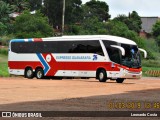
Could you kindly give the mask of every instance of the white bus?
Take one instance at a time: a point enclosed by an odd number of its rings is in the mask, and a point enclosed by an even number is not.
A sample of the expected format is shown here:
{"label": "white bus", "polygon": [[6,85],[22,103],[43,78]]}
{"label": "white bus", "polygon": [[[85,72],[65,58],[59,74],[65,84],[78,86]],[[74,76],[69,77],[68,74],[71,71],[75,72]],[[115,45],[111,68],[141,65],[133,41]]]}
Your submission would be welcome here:
{"label": "white bus", "polygon": [[19,75],[23,75],[27,78],[31,78],[36,77],[37,79],[41,79],[45,76],[68,77],[84,77],[89,78],[93,77],[97,79],[101,82],[106,82],[107,79],[115,80],[119,83],[121,83],[127,78],[139,78],[142,76],[142,72],[140,55],[139,51],[144,51],[144,57],[148,56],[147,55],[146,51],[138,47],[135,42],[125,38],[107,35],[87,35],[89,36],[83,35],[85,36],[70,36],[56,37],[37,39],[38,38],[32,39],[14,39],[10,41],[9,48],[8,65],[10,74]]}

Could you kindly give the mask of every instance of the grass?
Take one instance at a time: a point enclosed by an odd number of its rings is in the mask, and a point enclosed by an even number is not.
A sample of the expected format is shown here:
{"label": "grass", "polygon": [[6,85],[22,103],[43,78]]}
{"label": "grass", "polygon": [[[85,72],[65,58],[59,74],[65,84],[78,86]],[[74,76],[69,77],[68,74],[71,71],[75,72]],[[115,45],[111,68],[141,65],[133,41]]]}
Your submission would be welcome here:
{"label": "grass", "polygon": [[143,59],[142,62],[142,66],[149,67],[160,68],[160,59],[152,60],[147,60]]}
{"label": "grass", "polygon": [[8,69],[8,62],[7,64],[8,60],[7,55],[0,54],[0,77],[8,77],[9,76]]}

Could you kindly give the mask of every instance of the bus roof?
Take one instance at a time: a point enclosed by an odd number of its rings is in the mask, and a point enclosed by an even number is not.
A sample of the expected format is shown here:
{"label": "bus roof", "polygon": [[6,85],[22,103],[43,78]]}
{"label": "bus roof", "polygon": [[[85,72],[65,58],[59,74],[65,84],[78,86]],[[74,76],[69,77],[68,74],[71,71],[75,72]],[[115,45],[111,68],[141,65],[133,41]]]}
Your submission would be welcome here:
{"label": "bus roof", "polygon": [[67,40],[78,40],[76,41],[81,40],[87,40],[85,41],[90,40],[98,40],[96,39],[101,40],[106,40],[115,41],[115,42],[127,44],[135,45],[137,44],[133,41],[122,37],[107,35],[77,35],[73,36],[67,36],[57,37],[43,38],[43,40],[47,40],[46,41],[51,39],[51,40],[55,41],[53,40],[60,40],[58,41]]}
{"label": "bus roof", "polygon": [[[77,40],[75,41],[84,40],[84,41],[87,40],[85,41],[92,40],[107,40],[114,41],[118,43],[121,43],[133,45],[138,45],[133,41],[122,37],[107,35],[77,35],[73,36],[68,36],[54,37],[42,38],[43,41],[62,41],[66,40],[65,41],[69,40],[73,41]],[[16,40],[16,42],[24,40],[23,41],[25,40],[23,39],[13,39],[15,40],[11,40],[11,42],[15,42]],[[26,38],[25,41],[28,41]]]}

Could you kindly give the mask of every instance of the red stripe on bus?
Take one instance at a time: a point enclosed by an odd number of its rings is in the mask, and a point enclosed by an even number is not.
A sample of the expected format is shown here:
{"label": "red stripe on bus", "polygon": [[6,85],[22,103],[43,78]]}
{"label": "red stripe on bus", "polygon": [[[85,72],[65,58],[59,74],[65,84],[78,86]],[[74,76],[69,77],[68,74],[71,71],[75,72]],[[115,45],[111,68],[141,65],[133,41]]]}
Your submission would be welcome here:
{"label": "red stripe on bus", "polygon": [[[101,62],[58,62],[52,61],[48,63],[50,67],[50,69],[47,74],[47,76],[54,75],[55,75],[58,70],[82,70],[91,71],[95,71],[99,68],[104,68],[108,71],[119,71],[121,70],[117,67],[112,68],[111,65],[111,63]],[[31,68],[36,69],[36,67],[42,67],[43,69],[43,65],[39,62],[35,62],[23,61],[24,62],[20,61],[9,61],[9,65],[10,69],[24,69],[28,66],[33,67]]]}
{"label": "red stripe on bus", "polygon": [[131,72],[141,72],[142,70],[142,68],[129,68],[125,66],[120,65],[120,67],[127,70]]}
{"label": "red stripe on bus", "polygon": [[31,67],[33,68],[31,69],[36,69],[37,66],[38,68],[38,66],[43,68],[42,64],[41,63],[37,61],[38,62],[30,61],[8,61],[8,65],[10,69],[25,69],[25,68],[30,66]]}
{"label": "red stripe on bus", "polygon": [[34,42],[41,42],[42,40],[42,38],[34,38]]}

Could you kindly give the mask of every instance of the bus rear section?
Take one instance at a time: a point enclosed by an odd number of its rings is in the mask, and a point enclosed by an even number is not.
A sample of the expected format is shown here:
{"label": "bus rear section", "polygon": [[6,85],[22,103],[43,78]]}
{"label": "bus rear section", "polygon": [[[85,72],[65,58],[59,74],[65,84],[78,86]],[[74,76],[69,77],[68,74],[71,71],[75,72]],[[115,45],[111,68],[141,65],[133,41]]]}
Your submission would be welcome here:
{"label": "bus rear section", "polygon": [[[142,74],[141,70],[141,66],[138,47],[129,43],[125,44],[121,43],[114,38],[118,37],[113,37],[106,38],[106,36],[96,37],[92,36],[87,37],[83,36],[84,37],[63,37],[57,38],[35,39],[25,39],[11,40],[9,47],[9,54],[8,59],[9,73],[16,75],[23,75],[27,78],[31,78],[35,77],[39,80],[45,76],[66,77],[84,77],[91,78],[91,77],[99,79],[100,82],[104,82],[108,79],[115,80],[119,83],[121,83],[127,78],[140,78]],[[130,53],[131,51],[135,53]]]}

